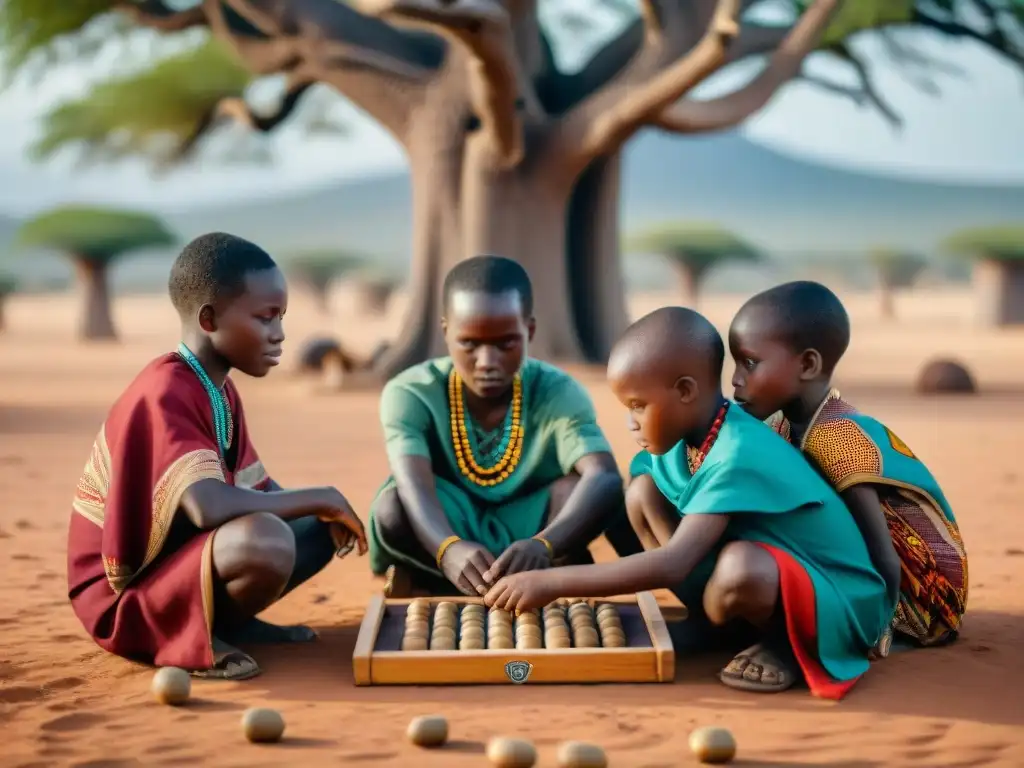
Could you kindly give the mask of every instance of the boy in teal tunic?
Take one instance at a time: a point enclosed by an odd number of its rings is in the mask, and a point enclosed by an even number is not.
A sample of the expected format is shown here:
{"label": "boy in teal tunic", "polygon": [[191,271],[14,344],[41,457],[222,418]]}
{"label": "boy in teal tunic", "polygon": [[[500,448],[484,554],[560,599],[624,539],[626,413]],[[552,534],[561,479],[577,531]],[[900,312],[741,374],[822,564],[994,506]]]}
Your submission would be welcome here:
{"label": "boy in teal tunic", "polygon": [[792,656],[815,695],[840,699],[868,667],[868,653],[888,623],[893,607],[861,536],[838,496],[795,451],[762,423],[724,400],[720,384],[725,351],[721,337],[706,319],[689,309],[663,308],[636,322],[614,348],[608,367],[609,385],[629,412],[629,424],[643,450],[633,463],[635,476],[628,494],[639,508],[635,525],[654,549],[610,563],[518,574],[501,579],[486,595],[487,604],[510,609],[529,610],[559,597],[605,596],[672,587],[694,613],[702,612],[716,626],[742,619],[759,629],[763,643],[741,655],[745,663],[739,671],[722,670],[721,680],[730,687],[761,692],[785,690],[794,683],[797,669],[787,661]]}
{"label": "boy in teal tunic", "polygon": [[[850,341],[850,321],[839,299],[827,287],[807,280],[779,285],[748,300],[732,322],[728,342],[737,367],[733,379],[736,400],[751,414],[763,420],[799,449],[842,496],[864,536],[875,563],[898,602],[891,628],[897,636],[922,646],[942,644],[955,640],[965,611],[968,585],[966,551],[953,513],[937,481],[909,447],[886,426],[853,408],[831,385],[831,376]],[[893,634],[888,631],[875,654],[885,656]]]}
{"label": "boy in teal tunic", "polygon": [[587,544],[611,526],[607,533],[616,549],[639,550],[625,514],[622,481],[588,394],[574,379],[553,366],[527,358],[527,346],[533,335],[532,290],[527,274],[517,262],[494,256],[480,256],[460,263],[447,275],[443,290],[445,341],[451,355],[412,367],[392,379],[383,389],[380,410],[391,474],[371,506],[369,533],[371,568],[376,575],[388,574],[387,594],[395,597],[419,592],[442,593],[454,589],[474,596],[503,574],[588,559]]}

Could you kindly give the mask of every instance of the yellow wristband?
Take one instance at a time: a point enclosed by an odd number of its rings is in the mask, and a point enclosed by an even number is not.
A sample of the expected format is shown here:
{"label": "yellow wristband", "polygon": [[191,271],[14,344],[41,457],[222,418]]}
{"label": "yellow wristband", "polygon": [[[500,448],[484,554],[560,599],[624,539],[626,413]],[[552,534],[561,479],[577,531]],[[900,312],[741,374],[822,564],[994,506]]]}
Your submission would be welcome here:
{"label": "yellow wristband", "polygon": [[550,541],[545,538],[538,535],[531,538],[542,543],[546,547],[550,559],[553,560],[555,556],[554,550],[553,546]]}
{"label": "yellow wristband", "polygon": [[443,567],[441,565],[442,559],[448,548],[457,542],[461,541],[460,537],[452,535],[442,541],[438,548],[436,555],[436,562],[439,570]]}

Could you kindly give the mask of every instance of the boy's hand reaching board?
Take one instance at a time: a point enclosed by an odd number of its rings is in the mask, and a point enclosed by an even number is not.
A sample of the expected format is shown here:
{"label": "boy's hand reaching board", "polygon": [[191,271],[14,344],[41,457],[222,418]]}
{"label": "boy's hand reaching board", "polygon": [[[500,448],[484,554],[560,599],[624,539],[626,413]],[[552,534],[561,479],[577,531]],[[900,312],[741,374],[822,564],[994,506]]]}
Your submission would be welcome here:
{"label": "boy's hand reaching board", "polygon": [[490,586],[503,576],[520,572],[546,568],[551,564],[549,552],[544,543],[537,539],[530,538],[513,542],[497,559],[483,575],[486,584]]}
{"label": "boy's hand reaching board", "polygon": [[461,540],[452,544],[443,554],[440,565],[444,575],[465,595],[478,596],[484,594],[488,585],[483,576],[493,565],[494,559],[490,551],[481,545],[471,541]]}
{"label": "boy's hand reaching board", "polygon": [[503,577],[488,591],[483,600],[490,607],[511,611],[523,612],[543,607],[559,597],[549,570],[545,569],[521,572]]}

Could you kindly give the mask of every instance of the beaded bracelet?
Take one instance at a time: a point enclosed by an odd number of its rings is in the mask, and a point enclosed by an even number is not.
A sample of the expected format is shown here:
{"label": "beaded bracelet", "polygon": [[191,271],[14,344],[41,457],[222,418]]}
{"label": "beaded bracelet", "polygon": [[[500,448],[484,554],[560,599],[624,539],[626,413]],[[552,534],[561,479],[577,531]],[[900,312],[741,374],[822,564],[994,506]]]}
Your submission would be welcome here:
{"label": "beaded bracelet", "polygon": [[448,537],[442,541],[438,548],[436,555],[436,562],[439,570],[443,570],[441,563],[444,555],[450,546],[462,540],[460,537],[454,535]]}
{"label": "beaded bracelet", "polygon": [[531,538],[542,543],[546,547],[550,559],[554,561],[555,555],[553,546],[549,540],[541,536],[538,535]]}

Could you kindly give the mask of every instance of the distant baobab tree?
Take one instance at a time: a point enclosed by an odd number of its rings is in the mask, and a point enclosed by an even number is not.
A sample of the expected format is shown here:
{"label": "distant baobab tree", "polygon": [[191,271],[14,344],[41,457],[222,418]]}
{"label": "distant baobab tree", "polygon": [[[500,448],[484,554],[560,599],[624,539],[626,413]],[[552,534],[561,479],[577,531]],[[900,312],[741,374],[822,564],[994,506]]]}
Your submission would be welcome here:
{"label": "distant baobab tree", "polygon": [[174,245],[177,239],[156,216],[143,212],[81,206],[66,206],[45,212],[25,222],[17,234],[17,244],[23,248],[41,248],[58,252],[70,259],[76,270],[81,297],[79,336],[85,340],[113,340],[118,337],[112,318],[109,288],[109,270],[113,263],[133,251]]}
{"label": "distant baobab tree", "polygon": [[894,291],[911,287],[928,265],[927,259],[917,253],[895,249],[878,247],[869,252],[869,261],[875,267],[881,315],[886,320],[895,319]]}
{"label": "distant baobab tree", "polygon": [[627,248],[634,252],[654,254],[664,257],[679,277],[682,299],[693,307],[697,304],[705,279],[714,267],[729,261],[755,263],[763,261],[764,257],[760,250],[723,228],[710,224],[682,222],[664,225],[640,233],[629,240]]}
{"label": "distant baobab tree", "polygon": [[1024,224],[1007,224],[1000,226],[982,227],[964,230],[949,237],[945,243],[945,248],[951,252],[974,260],[973,282],[977,297],[977,306],[981,321],[989,326],[1024,325]]}
{"label": "distant baobab tree", "polygon": [[323,314],[330,314],[329,300],[330,288],[339,277],[365,267],[367,260],[363,255],[339,250],[322,249],[299,252],[283,260],[283,266],[289,274],[312,294],[318,307]]}

